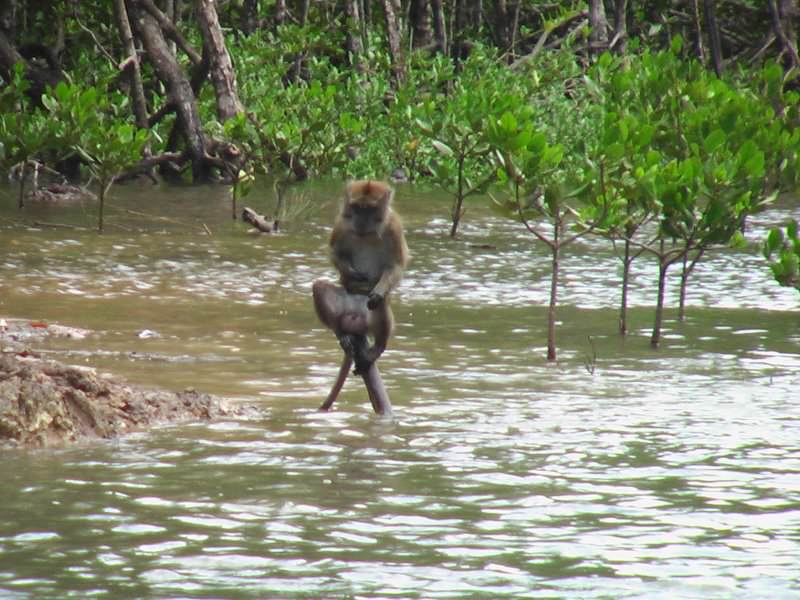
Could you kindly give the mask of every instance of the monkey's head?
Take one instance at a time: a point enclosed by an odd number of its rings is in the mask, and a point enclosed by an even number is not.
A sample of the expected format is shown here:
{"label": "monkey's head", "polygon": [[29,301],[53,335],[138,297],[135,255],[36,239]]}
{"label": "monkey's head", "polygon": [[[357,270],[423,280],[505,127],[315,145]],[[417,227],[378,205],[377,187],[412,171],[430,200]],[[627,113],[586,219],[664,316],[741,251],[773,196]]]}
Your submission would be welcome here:
{"label": "monkey's head", "polygon": [[388,185],[380,181],[363,180],[350,182],[346,187],[345,200],[341,214],[343,218],[350,222],[353,232],[360,236],[365,236],[376,233],[381,233],[385,225],[395,191]]}

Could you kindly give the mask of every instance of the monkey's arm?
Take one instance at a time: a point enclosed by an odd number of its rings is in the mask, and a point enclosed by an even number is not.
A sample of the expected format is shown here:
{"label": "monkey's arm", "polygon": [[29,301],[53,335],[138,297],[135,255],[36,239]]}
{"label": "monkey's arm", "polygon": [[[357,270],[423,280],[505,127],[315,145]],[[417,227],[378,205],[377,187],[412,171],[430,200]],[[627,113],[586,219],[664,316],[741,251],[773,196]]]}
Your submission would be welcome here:
{"label": "monkey's arm", "polygon": [[385,298],[399,283],[402,278],[409,259],[409,252],[398,221],[395,226],[388,230],[397,232],[386,239],[387,252],[389,256],[386,267],[378,281],[369,294],[368,308],[373,310],[383,302]]}
{"label": "monkey's arm", "polygon": [[386,297],[392,289],[394,289],[402,278],[403,274],[403,267],[396,266],[392,268],[385,270],[378,282],[370,292],[367,305],[370,310],[374,310],[384,302]]}

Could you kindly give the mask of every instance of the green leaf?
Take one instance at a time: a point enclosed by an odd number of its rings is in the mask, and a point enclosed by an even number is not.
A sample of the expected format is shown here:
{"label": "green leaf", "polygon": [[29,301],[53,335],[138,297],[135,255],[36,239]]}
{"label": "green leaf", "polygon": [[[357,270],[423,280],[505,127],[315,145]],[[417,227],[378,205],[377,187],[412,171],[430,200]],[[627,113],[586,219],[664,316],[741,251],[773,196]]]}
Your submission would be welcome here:
{"label": "green leaf", "polygon": [[549,169],[557,167],[561,162],[563,158],[563,147],[559,144],[553,146],[549,146],[544,149],[542,153],[541,163],[544,168]]}
{"label": "green leaf", "polygon": [[41,98],[41,101],[45,108],[51,113],[56,111],[58,106],[57,100],[48,94],[44,94]]}
{"label": "green leaf", "polygon": [[743,233],[738,229],[731,238],[729,243],[732,248],[737,249],[743,249],[747,248],[747,241]]}
{"label": "green leaf", "polygon": [[454,151],[446,144],[438,140],[433,140],[431,143],[437,151],[444,156],[448,157],[452,157],[454,155]]}
{"label": "green leaf", "polygon": [[800,257],[796,254],[792,252],[787,252],[782,254],[780,263],[783,271],[783,274],[787,282],[796,279],[800,273]]}
{"label": "green leaf", "polygon": [[610,52],[606,51],[599,57],[598,64],[600,67],[605,69],[611,66],[614,60],[614,59]]}
{"label": "green leaf", "polygon": [[750,177],[758,178],[763,177],[765,165],[765,158],[763,152],[757,151],[744,163],[744,168],[746,172]]}
{"label": "green leaf", "polygon": [[605,150],[605,155],[608,160],[614,162],[620,161],[624,157],[625,153],[625,147],[620,143],[614,143],[607,146]]}
{"label": "green leaf", "polygon": [[532,153],[540,154],[544,151],[547,146],[547,139],[544,133],[538,132],[532,132],[531,138],[529,143],[527,147]]}
{"label": "green leaf", "polygon": [[764,250],[764,255],[767,259],[782,246],[784,238],[783,231],[777,227],[770,230],[770,231],[765,241]]}
{"label": "green leaf", "polygon": [[509,112],[504,112],[499,121],[500,128],[504,131],[507,135],[512,133],[518,128],[518,123],[514,115]]}
{"label": "green leaf", "polygon": [[724,144],[726,140],[726,134],[720,129],[714,129],[705,139],[703,143],[703,148],[707,154],[712,154]]}
{"label": "green leaf", "polygon": [[57,85],[54,91],[57,99],[61,103],[68,103],[69,99],[72,94],[72,89],[64,81],[60,81]]}
{"label": "green leaf", "polygon": [[656,130],[655,127],[649,124],[644,124],[638,129],[636,137],[636,142],[640,149],[650,145]]}
{"label": "green leaf", "polygon": [[521,148],[526,148],[531,141],[532,136],[532,132],[528,129],[524,129],[517,134],[513,139],[510,145],[511,145],[512,149],[517,150]]}
{"label": "green leaf", "polygon": [[797,240],[798,236],[798,222],[792,218],[787,226],[787,236],[793,240]]}

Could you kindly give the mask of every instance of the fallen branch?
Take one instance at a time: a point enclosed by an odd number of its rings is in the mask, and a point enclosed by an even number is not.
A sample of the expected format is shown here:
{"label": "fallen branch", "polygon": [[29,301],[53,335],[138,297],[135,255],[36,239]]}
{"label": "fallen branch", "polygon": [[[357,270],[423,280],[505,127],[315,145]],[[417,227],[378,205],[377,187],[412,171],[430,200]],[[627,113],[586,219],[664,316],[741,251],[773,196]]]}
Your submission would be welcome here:
{"label": "fallen branch", "polygon": [[276,220],[269,222],[265,216],[257,213],[248,207],[244,207],[242,213],[242,221],[251,225],[260,231],[266,233],[271,233],[278,230],[278,221]]}
{"label": "fallen branch", "polygon": [[88,230],[87,228],[80,226],[70,224],[60,223],[43,222],[39,221],[35,221],[31,224],[35,227],[50,228],[56,228],[78,230],[84,231]]}

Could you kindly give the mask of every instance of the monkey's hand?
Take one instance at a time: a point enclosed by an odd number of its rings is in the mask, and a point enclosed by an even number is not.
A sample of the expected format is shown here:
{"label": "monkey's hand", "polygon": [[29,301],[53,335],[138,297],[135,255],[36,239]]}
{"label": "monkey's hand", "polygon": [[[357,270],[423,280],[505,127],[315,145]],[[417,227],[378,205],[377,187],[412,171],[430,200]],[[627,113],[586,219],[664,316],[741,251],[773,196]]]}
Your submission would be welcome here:
{"label": "monkey's hand", "polygon": [[371,292],[368,296],[367,306],[369,310],[374,310],[384,304],[385,299],[383,295],[373,292]]}

